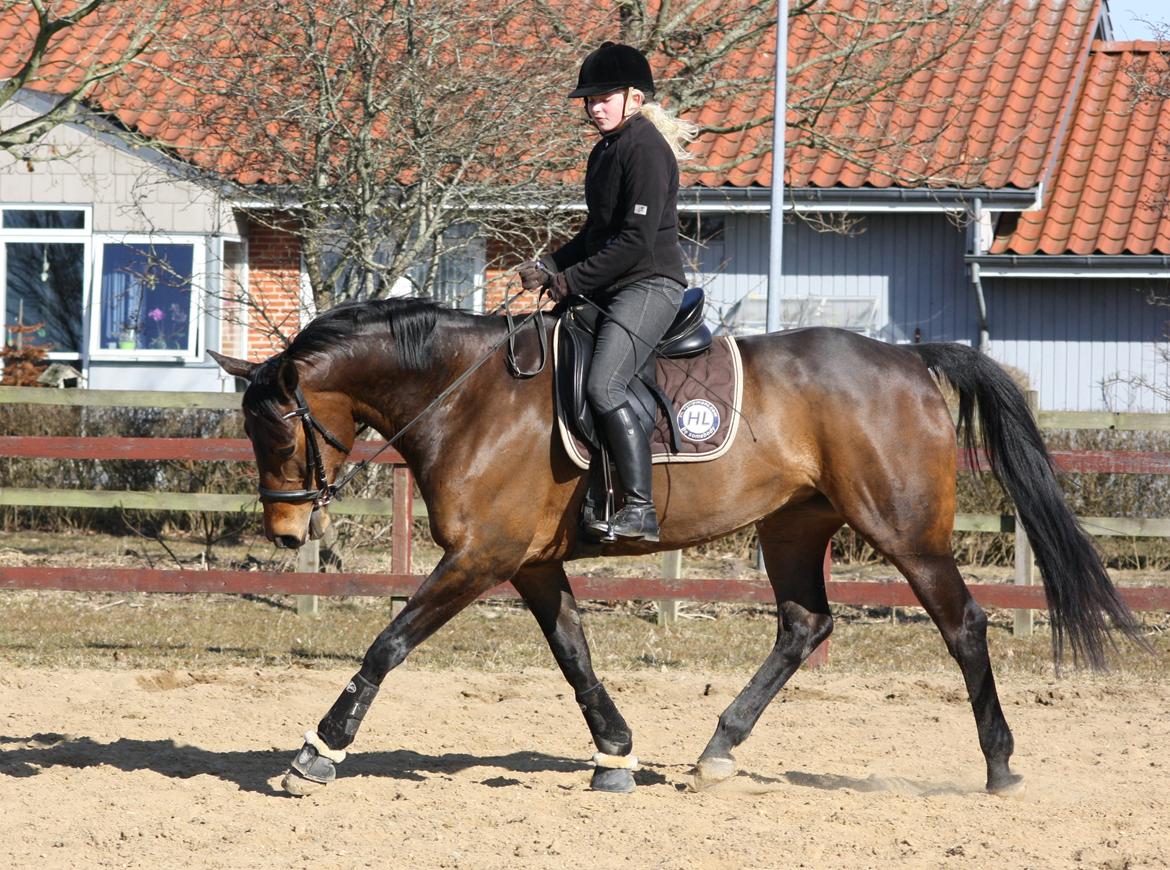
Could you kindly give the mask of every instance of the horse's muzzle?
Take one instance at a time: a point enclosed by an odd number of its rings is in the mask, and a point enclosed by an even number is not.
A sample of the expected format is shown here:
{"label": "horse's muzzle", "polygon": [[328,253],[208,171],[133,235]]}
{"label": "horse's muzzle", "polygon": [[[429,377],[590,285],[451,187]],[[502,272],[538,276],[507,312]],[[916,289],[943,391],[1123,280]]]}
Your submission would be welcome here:
{"label": "horse's muzzle", "polygon": [[299,549],[305,542],[305,538],[299,538],[293,535],[274,535],[271,539],[277,548],[286,549]]}

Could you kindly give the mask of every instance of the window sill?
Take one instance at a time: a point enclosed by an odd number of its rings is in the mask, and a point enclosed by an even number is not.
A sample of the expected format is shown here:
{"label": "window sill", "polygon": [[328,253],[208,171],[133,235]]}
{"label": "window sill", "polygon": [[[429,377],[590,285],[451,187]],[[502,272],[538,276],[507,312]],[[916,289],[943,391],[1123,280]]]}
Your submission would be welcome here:
{"label": "window sill", "polygon": [[154,352],[105,350],[100,352],[93,352],[90,357],[91,363],[112,362],[160,363],[192,363],[200,361],[198,356],[181,353],[168,353]]}

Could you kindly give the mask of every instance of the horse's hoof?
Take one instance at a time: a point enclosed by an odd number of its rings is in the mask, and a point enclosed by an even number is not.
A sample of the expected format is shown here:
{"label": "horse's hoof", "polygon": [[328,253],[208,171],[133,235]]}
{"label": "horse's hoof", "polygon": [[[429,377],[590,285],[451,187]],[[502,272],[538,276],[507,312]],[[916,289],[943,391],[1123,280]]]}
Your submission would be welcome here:
{"label": "horse's hoof", "polygon": [[311,780],[290,769],[285,775],[281,783],[282,788],[287,794],[297,797],[308,796],[325,787],[327,783]]}
{"label": "horse's hoof", "polygon": [[314,746],[306,742],[294,758],[282,782],[282,786],[287,793],[296,796],[305,796],[324,787],[336,779],[336,768],[334,762],[321,756]]}
{"label": "horse's hoof", "polygon": [[1009,774],[1008,776],[993,783],[989,780],[987,786],[987,791],[991,794],[999,796],[1017,796],[1023,794],[1025,790],[1025,785],[1022,775],[1014,774]]}
{"label": "horse's hoof", "polygon": [[596,767],[593,773],[590,785],[591,790],[613,793],[630,793],[634,791],[635,785],[632,771],[628,769]]}
{"label": "horse's hoof", "polygon": [[719,783],[735,775],[736,771],[736,765],[734,759],[729,757],[705,757],[700,759],[696,766],[694,777],[694,785],[697,790],[701,791]]}

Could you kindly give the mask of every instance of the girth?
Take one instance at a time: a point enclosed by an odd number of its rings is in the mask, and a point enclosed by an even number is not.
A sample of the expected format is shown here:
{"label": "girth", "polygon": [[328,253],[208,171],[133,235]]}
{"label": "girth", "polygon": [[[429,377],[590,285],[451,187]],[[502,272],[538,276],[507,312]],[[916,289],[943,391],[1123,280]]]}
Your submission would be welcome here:
{"label": "girth", "polygon": [[[630,403],[645,433],[653,430],[659,409],[670,422],[674,453],[680,451],[681,439],[673,408],[656,381],[656,357],[678,358],[695,356],[711,346],[712,335],[703,318],[704,293],[701,288],[691,288],[686,291],[678,314],[629,387]],[[555,373],[557,394],[570,424],[584,441],[595,446],[600,445],[592,412],[586,399],[585,388],[593,356],[599,311],[595,305],[584,302],[568,308],[559,323],[557,331],[557,361]]]}

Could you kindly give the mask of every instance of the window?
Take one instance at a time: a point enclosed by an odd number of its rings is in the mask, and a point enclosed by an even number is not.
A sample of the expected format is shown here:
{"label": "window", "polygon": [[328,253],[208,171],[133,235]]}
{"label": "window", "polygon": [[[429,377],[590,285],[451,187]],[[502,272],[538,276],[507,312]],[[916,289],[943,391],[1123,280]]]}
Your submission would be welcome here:
{"label": "window", "polygon": [[95,356],[132,353],[137,357],[193,357],[196,353],[198,314],[196,280],[202,266],[201,250],[194,243],[160,239],[156,237],[102,242],[99,246],[95,322],[97,341]]}
{"label": "window", "polygon": [[244,357],[248,356],[248,341],[249,287],[247,242],[225,239],[221,242],[219,268],[222,275],[218,303],[220,338],[220,350],[229,356]]}
{"label": "window", "polygon": [[46,348],[50,359],[197,359],[200,351],[202,299],[207,241],[203,237],[125,236],[92,235],[92,211],[87,207],[1,206],[0,211],[0,302],[5,318],[4,342],[9,345],[31,343]]}
{"label": "window", "polygon": [[5,207],[0,210],[0,294],[5,314],[4,342],[8,345],[33,344],[43,347],[51,358],[77,358],[83,349],[84,289],[86,285],[88,253],[88,210]]}
{"label": "window", "polygon": [[86,230],[86,212],[82,210],[51,210],[28,208],[5,208],[0,225],[7,230],[45,229],[50,230]]}
{"label": "window", "polygon": [[48,351],[60,351],[78,354],[81,350],[84,268],[84,244],[16,242],[5,242],[5,320],[9,344],[25,343],[43,346]]}
{"label": "window", "polygon": [[827,326],[840,328],[872,336],[877,334],[879,314],[879,300],[874,297],[792,297],[781,299],[781,316],[783,328],[794,328],[808,326]]}
{"label": "window", "polygon": [[436,299],[449,307],[475,310],[482,307],[482,278],[486,263],[486,244],[483,238],[476,237],[474,224],[460,224],[444,231],[433,294]]}
{"label": "window", "polygon": [[726,264],[725,247],[725,221],[723,216],[699,213],[684,213],[679,215],[679,233],[684,254],[684,266],[691,283],[706,286],[716,276],[725,271]]}

